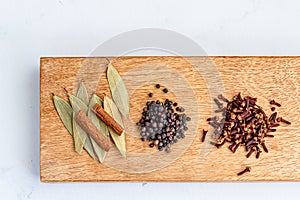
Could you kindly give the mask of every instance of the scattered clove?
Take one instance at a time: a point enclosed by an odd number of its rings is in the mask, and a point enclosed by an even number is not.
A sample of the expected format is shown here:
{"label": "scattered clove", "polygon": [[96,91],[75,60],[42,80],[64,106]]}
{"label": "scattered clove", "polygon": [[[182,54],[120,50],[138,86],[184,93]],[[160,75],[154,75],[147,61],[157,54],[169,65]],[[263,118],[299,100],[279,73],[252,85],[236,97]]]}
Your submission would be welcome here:
{"label": "scattered clove", "polygon": [[276,106],[281,107],[281,104],[275,101],[276,100],[271,100],[270,103],[271,105],[275,105]]}
{"label": "scattered clove", "polygon": [[209,130],[204,130],[203,128],[203,133],[201,141],[202,141],[202,143],[205,141],[206,135],[208,131]]}
{"label": "scattered clove", "polygon": [[286,120],[281,117],[279,117],[278,119],[277,117],[277,122],[281,122],[285,123],[289,125],[292,123]]}
{"label": "scattered clove", "polygon": [[252,168],[247,166],[245,169],[237,174],[238,176],[242,175],[247,172],[250,172],[251,169]]}

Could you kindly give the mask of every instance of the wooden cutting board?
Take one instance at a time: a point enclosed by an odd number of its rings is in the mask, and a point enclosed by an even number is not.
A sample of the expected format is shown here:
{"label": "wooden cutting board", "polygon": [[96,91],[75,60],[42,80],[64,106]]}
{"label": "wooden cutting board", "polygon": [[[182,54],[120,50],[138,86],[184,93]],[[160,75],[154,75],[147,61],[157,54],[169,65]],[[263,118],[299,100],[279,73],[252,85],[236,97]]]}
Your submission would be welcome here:
{"label": "wooden cutting board", "polygon": [[[127,159],[121,157],[115,148],[107,157],[107,163],[102,164],[90,157],[85,151],[78,155],[74,150],[72,138],[61,122],[53,105],[51,92],[67,100],[64,88],[74,94],[79,81],[85,81],[90,95],[94,92],[98,94],[109,93],[105,72],[107,65],[107,58],[41,58],[40,63],[40,177],[42,182],[107,181],[250,181],[300,181],[300,121],[300,57],[221,57],[127,57],[109,58],[125,80],[126,86],[130,92],[130,107],[131,111],[127,129]],[[269,116],[271,112],[269,102],[273,98],[283,105],[278,110],[279,114],[292,122],[291,126],[281,125],[275,133],[275,137],[267,140],[269,153],[263,152],[260,159],[253,157],[247,159],[243,147],[233,155],[225,145],[220,149],[213,148],[206,142],[201,144],[202,129],[209,129],[206,119],[212,115],[213,104],[211,97],[224,89],[227,98],[240,93],[258,98],[258,104],[264,108]],[[149,97],[146,95],[150,92],[154,93],[153,99],[171,98],[186,106],[186,113],[192,115],[192,123],[186,138],[173,145],[172,152],[168,154],[149,148],[147,142],[141,142],[135,131],[136,127],[131,125],[139,120],[142,109]],[[158,82],[169,88],[170,92],[166,94],[154,89],[153,84]],[[247,166],[251,166],[251,172],[241,176],[236,175]]]}

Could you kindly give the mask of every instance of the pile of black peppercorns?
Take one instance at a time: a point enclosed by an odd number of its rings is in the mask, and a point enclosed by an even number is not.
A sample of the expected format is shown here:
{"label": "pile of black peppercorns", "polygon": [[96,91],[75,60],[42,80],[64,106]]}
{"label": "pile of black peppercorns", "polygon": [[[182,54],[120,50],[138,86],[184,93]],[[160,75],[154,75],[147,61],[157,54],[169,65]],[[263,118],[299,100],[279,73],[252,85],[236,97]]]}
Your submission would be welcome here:
{"label": "pile of black peppercorns", "polygon": [[[167,99],[163,102],[158,100],[154,101],[147,101],[146,105],[143,109],[142,116],[137,125],[140,132],[142,142],[143,141],[149,141],[149,147],[157,147],[159,151],[163,151],[164,147],[167,153],[171,152],[171,145],[178,142],[178,139],[185,138],[185,133],[188,129],[186,122],[192,120],[184,112],[184,107],[178,107],[178,104]],[[169,90],[165,87],[162,91],[166,94]],[[155,88],[160,88],[160,84],[156,84]],[[149,93],[149,97],[153,97],[153,93]]]}

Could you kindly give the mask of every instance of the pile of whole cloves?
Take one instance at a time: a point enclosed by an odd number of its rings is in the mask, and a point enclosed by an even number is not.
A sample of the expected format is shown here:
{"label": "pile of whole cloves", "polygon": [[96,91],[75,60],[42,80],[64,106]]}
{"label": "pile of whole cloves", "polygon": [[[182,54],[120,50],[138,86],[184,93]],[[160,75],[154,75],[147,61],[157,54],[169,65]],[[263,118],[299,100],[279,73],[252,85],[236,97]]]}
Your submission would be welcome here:
{"label": "pile of whole cloves", "polygon": [[[156,146],[160,152],[165,148],[165,150],[168,154],[171,150],[171,145],[178,142],[178,139],[185,138],[185,133],[188,129],[186,122],[192,119],[184,113],[185,109],[183,107],[179,107],[177,103],[167,99],[163,102],[158,100],[154,101],[147,101],[146,105],[143,109],[142,116],[137,125],[140,132],[142,142],[143,141],[150,141],[149,146],[152,148]],[[165,93],[169,92],[166,88],[162,90]],[[153,93],[149,93],[148,97],[153,97]],[[160,88],[159,83],[154,87]]]}
{"label": "pile of whole cloves", "polygon": [[[244,146],[247,153],[246,157],[249,158],[254,152],[258,159],[262,151],[268,152],[265,139],[268,138],[275,137],[272,133],[276,131],[275,127],[279,127],[279,121],[290,125],[291,123],[281,117],[277,117],[277,112],[272,113],[269,118],[262,108],[256,104],[257,99],[249,96],[242,98],[240,92],[238,95],[234,96],[232,101],[230,101],[220,94],[217,99],[213,99],[219,108],[214,112],[218,113],[222,113],[223,118],[219,120],[217,116],[206,119],[210,125],[214,127],[214,135],[217,141],[212,144],[219,148],[226,143],[230,143],[229,148],[234,154],[239,147]],[[274,106],[280,107],[281,105],[273,100],[269,103],[274,107],[270,108],[273,112],[276,108]],[[204,131],[202,141],[204,141],[207,131]],[[226,105],[224,106],[219,100],[225,101]]]}

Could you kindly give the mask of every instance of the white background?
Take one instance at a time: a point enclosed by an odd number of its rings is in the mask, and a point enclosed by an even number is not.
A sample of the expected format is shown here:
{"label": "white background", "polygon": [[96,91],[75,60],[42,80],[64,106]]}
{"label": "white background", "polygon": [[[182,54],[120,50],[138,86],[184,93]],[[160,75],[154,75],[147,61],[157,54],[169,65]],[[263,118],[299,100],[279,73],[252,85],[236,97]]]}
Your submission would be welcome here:
{"label": "white background", "polygon": [[[220,1],[208,0],[204,1],[144,0],[127,1],[101,0],[90,1],[68,0],[45,1],[31,0],[24,1],[18,0],[0,0],[0,76],[1,94],[0,99],[1,111],[0,120],[1,124],[0,167],[0,199],[131,199],[152,199],[156,198],[193,199],[252,199],[299,199],[300,193],[299,183],[146,183],[72,183],[50,184],[40,183],[39,176],[39,56],[81,56],[88,55],[98,45],[117,34],[139,28],[166,28],[183,34],[191,38],[201,45],[209,55],[299,55],[300,49],[300,3],[296,1],[274,1],[252,0]],[[268,170],[273,170],[271,165]]]}

